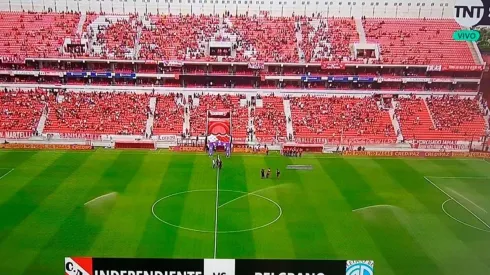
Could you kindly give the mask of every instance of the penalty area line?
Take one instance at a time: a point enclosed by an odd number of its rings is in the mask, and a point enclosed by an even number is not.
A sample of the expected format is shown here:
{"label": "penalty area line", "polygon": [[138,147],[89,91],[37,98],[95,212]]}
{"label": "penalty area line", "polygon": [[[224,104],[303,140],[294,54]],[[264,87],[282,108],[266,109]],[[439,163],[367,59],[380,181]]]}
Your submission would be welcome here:
{"label": "penalty area line", "polygon": [[[462,207],[466,210],[476,218],[489,229],[490,229],[490,225],[489,225],[478,216],[465,206],[462,204],[460,202],[450,195],[448,193],[438,186],[428,178],[424,176],[424,179],[430,183],[439,190]],[[448,201],[444,202],[445,203]]]}

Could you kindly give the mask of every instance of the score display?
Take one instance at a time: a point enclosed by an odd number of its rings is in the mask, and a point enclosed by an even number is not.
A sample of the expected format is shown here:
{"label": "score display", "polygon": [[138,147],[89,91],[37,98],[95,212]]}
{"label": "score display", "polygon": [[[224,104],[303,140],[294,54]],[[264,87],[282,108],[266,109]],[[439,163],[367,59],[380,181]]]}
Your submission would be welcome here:
{"label": "score display", "polygon": [[68,275],[374,275],[374,262],[365,260],[275,260],[231,259],[167,259],[119,258],[101,258],[79,257],[67,257],[65,260],[65,274]]}

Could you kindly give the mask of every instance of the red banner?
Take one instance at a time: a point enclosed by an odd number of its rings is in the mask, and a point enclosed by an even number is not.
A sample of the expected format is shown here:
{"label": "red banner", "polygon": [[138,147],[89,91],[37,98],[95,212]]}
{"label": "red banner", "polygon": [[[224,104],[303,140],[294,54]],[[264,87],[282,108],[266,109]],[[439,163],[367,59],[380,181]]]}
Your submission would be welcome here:
{"label": "red banner", "polygon": [[490,158],[490,153],[480,152],[437,152],[415,151],[345,151],[342,155],[349,156],[356,156],[379,157],[418,157],[422,158],[426,157],[455,158]]}
{"label": "red banner", "polygon": [[442,71],[483,71],[484,67],[485,66],[479,65],[445,65],[442,67]]}
{"label": "red banner", "polygon": [[322,62],[321,64],[321,68],[325,70],[331,69],[335,69],[344,70],[345,68],[345,64],[340,62]]}
{"label": "red banner", "polygon": [[36,149],[57,150],[90,150],[94,148],[90,145],[86,145],[66,144],[35,144],[15,143],[10,143],[6,144],[0,144],[0,149]]}

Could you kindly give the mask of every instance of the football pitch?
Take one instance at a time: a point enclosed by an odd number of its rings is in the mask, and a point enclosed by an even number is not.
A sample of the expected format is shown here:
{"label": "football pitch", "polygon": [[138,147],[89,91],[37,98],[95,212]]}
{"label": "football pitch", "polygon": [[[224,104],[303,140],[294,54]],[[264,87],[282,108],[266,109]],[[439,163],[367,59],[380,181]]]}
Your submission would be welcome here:
{"label": "football pitch", "polygon": [[[374,274],[424,274],[490,274],[490,161],[474,159],[418,159],[341,157],[326,155],[308,155],[301,158],[287,158],[282,156],[234,155],[229,159],[223,159],[223,169],[219,174],[211,166],[211,158],[202,154],[171,153],[166,151],[129,151],[98,150],[89,152],[0,151],[0,274],[62,274],[65,256],[168,258],[215,258],[319,259],[374,260]],[[260,179],[260,168],[272,168],[271,179]],[[287,170],[287,165],[311,165],[313,170]],[[274,172],[277,168],[282,171],[279,179]]]}

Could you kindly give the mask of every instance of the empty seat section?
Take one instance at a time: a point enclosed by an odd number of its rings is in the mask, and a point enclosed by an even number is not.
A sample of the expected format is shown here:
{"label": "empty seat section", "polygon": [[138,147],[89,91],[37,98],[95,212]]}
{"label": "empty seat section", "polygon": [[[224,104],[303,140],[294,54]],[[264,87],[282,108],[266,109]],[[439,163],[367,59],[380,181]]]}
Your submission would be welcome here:
{"label": "empty seat section", "polygon": [[379,43],[381,48],[381,57],[383,63],[409,64],[426,64],[443,65],[447,64],[458,65],[475,65],[475,61],[467,43],[455,41],[452,36],[455,31],[460,29],[459,25],[452,19],[432,19],[428,20],[422,19],[364,19],[363,24],[368,43]]}

